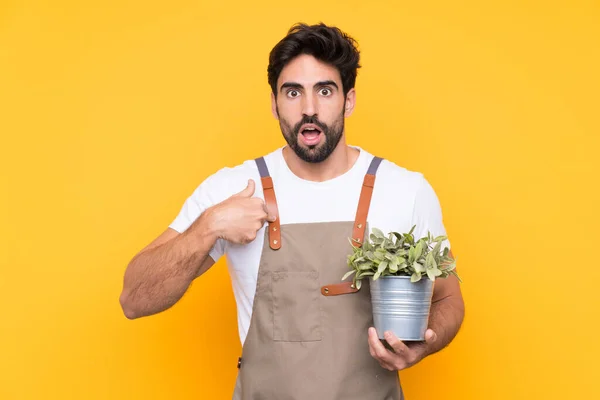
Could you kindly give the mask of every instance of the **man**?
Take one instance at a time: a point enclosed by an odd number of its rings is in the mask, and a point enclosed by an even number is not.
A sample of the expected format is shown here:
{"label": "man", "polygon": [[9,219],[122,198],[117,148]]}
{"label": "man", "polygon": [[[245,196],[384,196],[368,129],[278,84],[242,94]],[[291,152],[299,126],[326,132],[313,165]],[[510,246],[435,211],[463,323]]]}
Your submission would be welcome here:
{"label": "man", "polygon": [[411,366],[448,345],[457,333],[463,318],[464,306],[457,280],[452,276],[435,282],[429,329],[423,342],[402,343],[389,331],[385,336],[388,347],[377,336],[373,324],[368,285],[357,290],[340,279],[348,269],[346,261],[351,250],[348,238],[363,240],[368,236],[367,224],[386,232],[407,232],[416,224],[415,237],[445,235],[440,206],[434,191],[422,174],[404,169],[391,162],[375,157],[359,147],[346,145],[343,120],[352,114],[357,96],[354,88],[360,56],[353,39],[338,29],[321,24],[312,26],[301,24],[293,27],[269,54],[268,80],[271,87],[272,113],[278,121],[287,145],[255,160],[249,160],[233,168],[223,168],[202,182],[190,197],[168,229],[132,259],[125,273],[121,302],[125,315],[132,319],[157,313],[169,308],[181,298],[193,280],[208,270],[222,255],[226,254],[237,305],[239,332],[243,347],[234,399],[403,399],[397,371]]}

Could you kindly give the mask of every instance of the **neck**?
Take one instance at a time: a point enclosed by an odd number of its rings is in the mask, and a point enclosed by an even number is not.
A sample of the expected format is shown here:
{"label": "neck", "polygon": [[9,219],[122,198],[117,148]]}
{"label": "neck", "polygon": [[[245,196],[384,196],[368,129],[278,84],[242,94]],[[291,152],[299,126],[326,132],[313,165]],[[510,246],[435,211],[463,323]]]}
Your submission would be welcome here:
{"label": "neck", "polygon": [[305,161],[300,158],[292,151],[290,147],[286,145],[282,151],[284,159],[291,171],[297,176],[302,179],[310,181],[321,182],[335,178],[347,172],[355,163],[359,155],[359,150],[348,146],[342,138],[335,149],[327,159],[320,163],[310,163]]}

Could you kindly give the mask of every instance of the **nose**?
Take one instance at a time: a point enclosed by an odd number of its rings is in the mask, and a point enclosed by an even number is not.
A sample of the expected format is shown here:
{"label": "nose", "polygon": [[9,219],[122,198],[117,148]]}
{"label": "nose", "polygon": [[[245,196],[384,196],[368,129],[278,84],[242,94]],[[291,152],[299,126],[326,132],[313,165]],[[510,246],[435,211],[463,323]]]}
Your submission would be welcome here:
{"label": "nose", "polygon": [[315,115],[316,113],[317,115],[317,100],[315,96],[307,95],[303,97],[302,109],[302,113],[310,117]]}

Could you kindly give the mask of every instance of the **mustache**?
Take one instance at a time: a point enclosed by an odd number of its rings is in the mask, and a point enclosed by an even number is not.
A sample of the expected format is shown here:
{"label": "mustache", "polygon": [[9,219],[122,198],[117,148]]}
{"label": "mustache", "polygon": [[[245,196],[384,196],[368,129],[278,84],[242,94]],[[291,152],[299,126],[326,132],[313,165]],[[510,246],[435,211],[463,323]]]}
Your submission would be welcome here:
{"label": "mustache", "polygon": [[305,115],[294,127],[294,132],[299,135],[299,131],[302,125],[307,124],[313,124],[320,128],[323,133],[326,133],[328,130],[328,126],[325,124],[319,121],[317,117],[313,116],[310,117]]}

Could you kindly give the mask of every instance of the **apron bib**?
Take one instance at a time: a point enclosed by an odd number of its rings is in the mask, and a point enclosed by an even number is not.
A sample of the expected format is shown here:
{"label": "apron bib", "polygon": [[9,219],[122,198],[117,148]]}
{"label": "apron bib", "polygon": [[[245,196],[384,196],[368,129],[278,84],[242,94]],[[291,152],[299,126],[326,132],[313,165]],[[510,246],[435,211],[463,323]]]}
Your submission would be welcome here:
{"label": "apron bib", "polygon": [[[360,290],[356,290],[351,282],[341,282],[341,278],[348,270],[347,257],[351,252],[349,237],[360,241],[354,246],[360,246],[367,231],[367,216],[377,169],[382,159],[374,157],[364,180],[355,221],[288,224],[281,227],[278,218],[266,228],[250,325],[238,365],[239,370],[233,400],[402,400],[403,396],[397,372],[384,369],[369,353],[368,329],[373,323],[369,283],[365,279]],[[276,199],[272,181],[263,158],[258,158],[256,162],[260,172],[267,207],[271,213],[278,216]]]}

